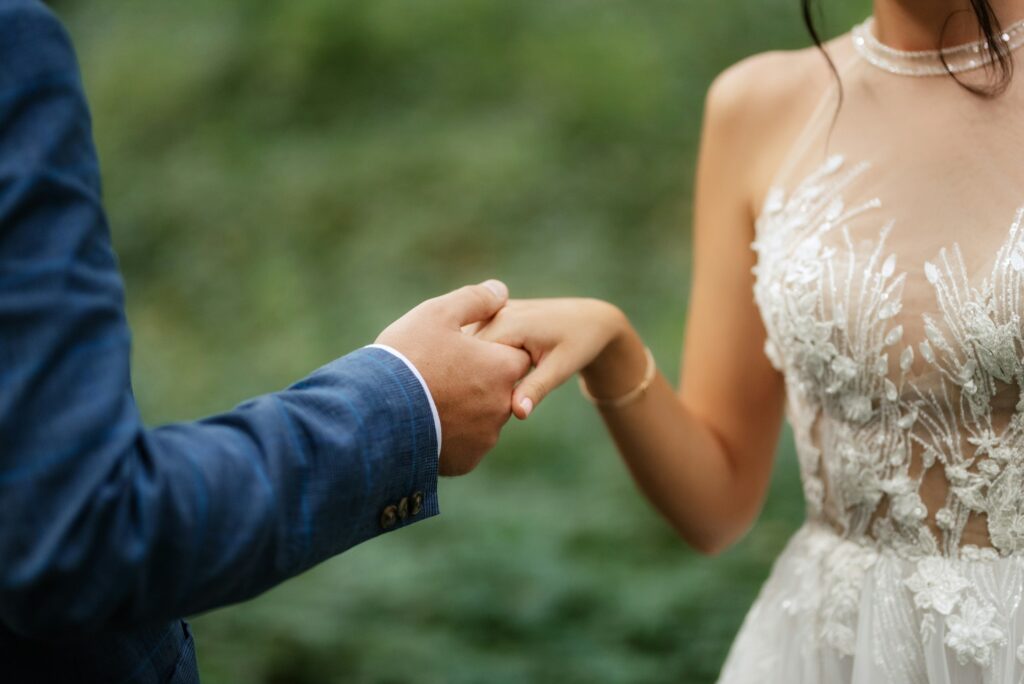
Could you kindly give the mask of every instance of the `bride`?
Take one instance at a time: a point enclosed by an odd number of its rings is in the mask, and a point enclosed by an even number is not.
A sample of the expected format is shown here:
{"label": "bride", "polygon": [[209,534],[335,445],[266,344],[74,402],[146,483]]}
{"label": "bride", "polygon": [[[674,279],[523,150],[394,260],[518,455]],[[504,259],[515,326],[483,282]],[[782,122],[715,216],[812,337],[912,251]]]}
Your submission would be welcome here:
{"label": "bride", "polygon": [[718,77],[708,94],[696,192],[694,276],[678,394],[656,371],[652,357],[623,314],[609,303],[575,299],[514,301],[477,335],[528,349],[537,367],[514,392],[513,410],[524,419],[545,394],[577,371],[641,489],[688,543],[711,554],[736,541],[756,519],[764,497],[784,413],[796,438],[808,518],[778,559],[725,662],[721,682],[856,682],[1017,683],[1024,680],[1024,213],[1024,81],[1013,77],[1014,51],[1024,43],[1024,0],[875,0],[873,17],[821,49],[757,55]]}

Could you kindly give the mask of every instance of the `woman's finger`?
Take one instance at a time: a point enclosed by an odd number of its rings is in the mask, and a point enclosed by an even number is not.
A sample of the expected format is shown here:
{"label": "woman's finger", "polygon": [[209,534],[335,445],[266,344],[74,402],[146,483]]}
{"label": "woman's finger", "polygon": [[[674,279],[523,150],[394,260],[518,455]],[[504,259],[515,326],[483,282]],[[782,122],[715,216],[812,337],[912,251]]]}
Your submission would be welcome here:
{"label": "woman's finger", "polygon": [[488,342],[494,342],[516,347],[523,347],[526,334],[518,328],[523,327],[523,321],[519,321],[513,316],[509,315],[507,311],[503,311],[493,318],[479,325],[472,334],[480,340]]}
{"label": "woman's finger", "polygon": [[563,346],[556,347],[546,354],[536,366],[519,384],[513,392],[512,408],[515,416],[524,421],[548,394],[574,375],[579,368],[573,363],[572,354]]}

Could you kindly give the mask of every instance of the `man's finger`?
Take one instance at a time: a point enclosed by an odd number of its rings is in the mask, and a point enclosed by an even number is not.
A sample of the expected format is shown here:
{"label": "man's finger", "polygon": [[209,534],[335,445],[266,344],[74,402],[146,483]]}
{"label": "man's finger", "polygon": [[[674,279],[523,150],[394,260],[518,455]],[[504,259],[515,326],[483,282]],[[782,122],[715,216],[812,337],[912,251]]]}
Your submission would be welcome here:
{"label": "man's finger", "polygon": [[465,286],[450,293],[437,298],[436,302],[445,309],[459,327],[487,320],[494,316],[507,302],[509,295],[507,286],[499,280],[489,280],[481,284]]}
{"label": "man's finger", "polygon": [[529,353],[522,349],[515,347],[507,346],[503,344],[495,343],[494,350],[500,357],[503,364],[508,370],[509,374],[518,382],[524,378],[533,366],[533,361]]}

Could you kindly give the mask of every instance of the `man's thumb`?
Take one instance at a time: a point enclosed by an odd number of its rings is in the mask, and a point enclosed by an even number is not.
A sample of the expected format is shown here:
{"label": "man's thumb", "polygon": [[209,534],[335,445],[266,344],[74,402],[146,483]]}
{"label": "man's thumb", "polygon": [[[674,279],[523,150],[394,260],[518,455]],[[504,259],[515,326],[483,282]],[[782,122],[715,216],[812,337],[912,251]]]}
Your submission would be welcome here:
{"label": "man's thumb", "polygon": [[507,286],[501,281],[492,279],[477,285],[468,285],[441,297],[440,301],[447,309],[459,327],[478,322],[486,321],[493,317],[508,302],[509,294]]}

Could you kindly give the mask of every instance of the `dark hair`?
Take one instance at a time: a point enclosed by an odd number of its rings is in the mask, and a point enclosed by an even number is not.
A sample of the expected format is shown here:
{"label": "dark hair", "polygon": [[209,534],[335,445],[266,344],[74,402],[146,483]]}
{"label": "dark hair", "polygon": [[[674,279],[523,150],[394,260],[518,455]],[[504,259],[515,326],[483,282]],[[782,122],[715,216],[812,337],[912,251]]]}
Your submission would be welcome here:
{"label": "dark hair", "polygon": [[[958,78],[946,62],[945,55],[942,55],[943,64],[957,83],[970,92],[983,97],[996,97],[1005,91],[1013,77],[1014,63],[1009,47],[1001,38],[1002,28],[989,0],[969,0],[979,27],[981,37],[992,49],[995,58],[986,67],[992,75],[992,82],[987,86],[978,86],[966,83]],[[834,75],[838,78],[838,72],[833,61],[824,49],[823,42],[816,23],[814,0],[801,0],[803,20],[814,43],[825,57]],[[939,37],[938,47],[942,46],[944,36],[949,23],[955,12],[946,19]],[[840,99],[843,94],[840,88]]]}

